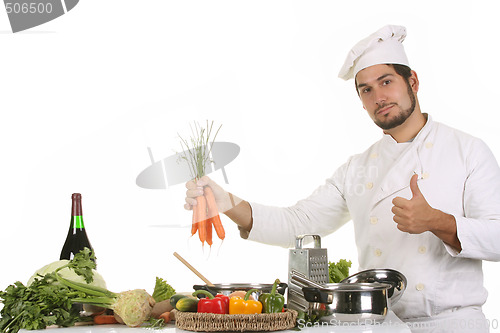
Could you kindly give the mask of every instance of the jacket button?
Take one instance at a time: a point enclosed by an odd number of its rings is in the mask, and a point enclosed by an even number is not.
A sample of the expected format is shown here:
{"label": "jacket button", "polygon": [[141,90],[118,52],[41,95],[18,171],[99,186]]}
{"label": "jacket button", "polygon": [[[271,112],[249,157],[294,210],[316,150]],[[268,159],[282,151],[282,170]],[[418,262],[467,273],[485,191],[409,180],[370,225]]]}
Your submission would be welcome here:
{"label": "jacket button", "polygon": [[373,187],[373,183],[372,182],[368,182],[367,184],[366,182],[366,188],[368,189],[372,189]]}
{"label": "jacket button", "polygon": [[425,145],[425,147],[429,149],[433,147],[433,143],[431,142],[427,142]]}
{"label": "jacket button", "polygon": [[416,286],[416,290],[419,291],[425,290],[423,289],[425,288],[424,284],[420,283],[419,282]]}
{"label": "jacket button", "polygon": [[370,156],[370,158],[374,159],[378,157],[378,154],[376,153],[371,153]]}
{"label": "jacket button", "polygon": [[370,223],[373,225],[377,224],[378,220],[378,218],[376,217],[371,217],[370,219]]}
{"label": "jacket button", "polygon": [[425,246],[421,246],[418,248],[418,252],[421,254],[425,254],[426,252],[426,248]]}
{"label": "jacket button", "polygon": [[382,251],[380,249],[376,249],[374,252],[375,256],[380,257],[382,255]]}
{"label": "jacket button", "polygon": [[422,175],[422,179],[426,179],[429,178],[429,173],[428,172],[424,172]]}

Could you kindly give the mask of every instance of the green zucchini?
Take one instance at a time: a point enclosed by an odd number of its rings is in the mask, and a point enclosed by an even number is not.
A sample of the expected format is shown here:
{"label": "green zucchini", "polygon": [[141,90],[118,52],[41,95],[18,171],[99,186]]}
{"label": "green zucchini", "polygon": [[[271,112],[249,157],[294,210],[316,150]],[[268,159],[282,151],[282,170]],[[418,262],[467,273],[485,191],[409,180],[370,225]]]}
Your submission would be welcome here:
{"label": "green zucchini", "polygon": [[174,308],[179,299],[187,297],[186,295],[180,294],[173,294],[175,295],[171,296],[170,301],[170,303]]}
{"label": "green zucchini", "polygon": [[180,311],[183,312],[196,312],[197,310],[198,299],[193,298],[189,297],[179,298],[178,300],[175,304],[175,308]]}

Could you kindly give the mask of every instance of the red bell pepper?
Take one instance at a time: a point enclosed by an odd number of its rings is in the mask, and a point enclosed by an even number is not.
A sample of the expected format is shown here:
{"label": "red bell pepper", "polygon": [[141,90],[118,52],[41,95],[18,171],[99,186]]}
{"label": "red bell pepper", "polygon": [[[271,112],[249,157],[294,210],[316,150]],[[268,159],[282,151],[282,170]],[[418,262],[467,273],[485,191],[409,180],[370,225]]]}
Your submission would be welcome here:
{"label": "red bell pepper", "polygon": [[196,295],[202,294],[206,296],[206,297],[199,300],[197,308],[197,312],[202,313],[229,314],[229,300],[228,296],[223,295],[219,294],[214,297],[210,292],[203,290],[198,290],[193,293],[193,296],[198,296]]}
{"label": "red bell pepper", "polygon": [[217,298],[221,298],[225,307],[225,314],[228,314],[229,312],[229,304],[230,300],[228,296],[220,294],[218,294],[214,297]]}

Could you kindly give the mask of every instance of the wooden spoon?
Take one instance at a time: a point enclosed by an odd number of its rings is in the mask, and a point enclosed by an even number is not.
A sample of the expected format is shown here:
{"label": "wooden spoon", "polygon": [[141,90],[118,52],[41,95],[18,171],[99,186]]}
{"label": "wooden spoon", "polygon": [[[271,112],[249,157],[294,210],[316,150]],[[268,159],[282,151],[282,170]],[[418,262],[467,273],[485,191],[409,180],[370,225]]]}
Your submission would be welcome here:
{"label": "wooden spoon", "polygon": [[191,265],[183,258],[176,252],[174,252],[173,255],[178,259],[187,267],[201,279],[209,286],[213,287],[215,285],[212,283],[206,278],[197,270]]}

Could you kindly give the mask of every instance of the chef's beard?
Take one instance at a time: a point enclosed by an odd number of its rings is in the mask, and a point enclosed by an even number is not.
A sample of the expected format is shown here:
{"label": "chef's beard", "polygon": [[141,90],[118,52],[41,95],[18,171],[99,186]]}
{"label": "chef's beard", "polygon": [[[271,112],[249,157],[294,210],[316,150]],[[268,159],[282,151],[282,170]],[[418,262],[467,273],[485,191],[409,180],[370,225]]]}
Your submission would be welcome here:
{"label": "chef's beard", "polygon": [[[410,98],[411,104],[409,108],[404,110],[400,108],[400,112],[394,117],[385,121],[385,117],[381,120],[376,118],[373,122],[382,129],[385,130],[389,130],[401,125],[408,119],[415,109],[416,105],[416,98],[408,82],[407,84],[408,88],[408,94]],[[386,107],[392,105],[399,107],[398,103],[390,103],[379,106],[375,112],[375,114],[381,109]]]}

